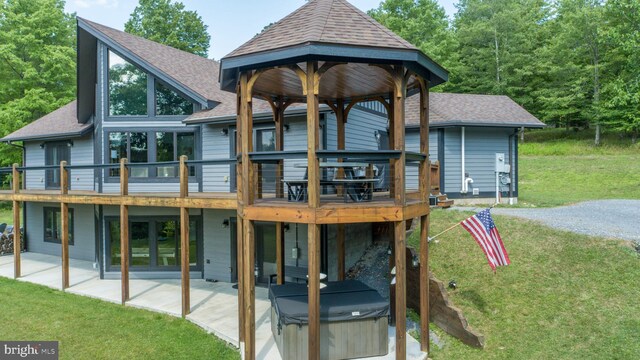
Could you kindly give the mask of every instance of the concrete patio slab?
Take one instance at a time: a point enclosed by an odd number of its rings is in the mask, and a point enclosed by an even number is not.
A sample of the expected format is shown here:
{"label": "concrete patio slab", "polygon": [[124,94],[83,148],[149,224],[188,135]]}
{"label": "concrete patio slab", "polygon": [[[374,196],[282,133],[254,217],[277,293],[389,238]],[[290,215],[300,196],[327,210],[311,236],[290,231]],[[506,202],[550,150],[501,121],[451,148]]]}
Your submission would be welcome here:
{"label": "concrete patio slab", "polygon": [[[238,325],[238,310],[237,291],[230,283],[211,283],[203,280],[191,279],[191,313],[185,318],[232,345],[239,348]],[[126,305],[179,317],[181,315],[181,284],[179,280],[167,279],[148,280],[130,279],[130,291],[131,299]],[[70,260],[70,288],[65,292],[99,299],[114,303],[121,303],[121,284],[119,280],[100,280],[98,271],[93,268],[93,263],[86,261]],[[46,286],[61,290],[61,258],[54,256],[27,252],[22,254],[21,260],[22,276],[19,280]],[[266,288],[256,288],[256,358],[261,359],[281,359],[280,355],[271,333],[270,318],[270,305]],[[418,360],[427,359],[427,354],[420,351],[419,342],[407,334],[407,359]],[[0,276],[13,279],[13,256],[0,256]],[[382,357],[372,357],[366,359],[395,359],[395,327],[389,327],[389,355]]]}

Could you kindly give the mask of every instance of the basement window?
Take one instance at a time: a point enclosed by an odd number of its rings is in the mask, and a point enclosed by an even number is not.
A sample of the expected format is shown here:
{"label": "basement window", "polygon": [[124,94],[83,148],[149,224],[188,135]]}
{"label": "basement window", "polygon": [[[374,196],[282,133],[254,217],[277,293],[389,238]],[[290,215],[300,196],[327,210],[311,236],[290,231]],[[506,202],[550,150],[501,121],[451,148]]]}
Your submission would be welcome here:
{"label": "basement window", "polygon": [[[61,215],[61,208],[45,207],[44,210],[44,241],[47,242],[60,244],[62,238]],[[68,218],[69,232],[69,245],[74,245],[74,232],[73,209],[69,209],[68,212],[69,220]]]}

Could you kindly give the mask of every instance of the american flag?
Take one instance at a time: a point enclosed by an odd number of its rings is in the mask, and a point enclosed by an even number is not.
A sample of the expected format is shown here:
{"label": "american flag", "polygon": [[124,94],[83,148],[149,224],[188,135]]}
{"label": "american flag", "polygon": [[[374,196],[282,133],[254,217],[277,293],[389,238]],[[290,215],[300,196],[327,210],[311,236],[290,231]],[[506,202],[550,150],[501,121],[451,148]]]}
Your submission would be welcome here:
{"label": "american flag", "polygon": [[461,222],[461,224],[473,237],[482,249],[486,256],[489,264],[495,273],[496,266],[505,266],[511,264],[502,240],[491,216],[490,209],[486,209]]}

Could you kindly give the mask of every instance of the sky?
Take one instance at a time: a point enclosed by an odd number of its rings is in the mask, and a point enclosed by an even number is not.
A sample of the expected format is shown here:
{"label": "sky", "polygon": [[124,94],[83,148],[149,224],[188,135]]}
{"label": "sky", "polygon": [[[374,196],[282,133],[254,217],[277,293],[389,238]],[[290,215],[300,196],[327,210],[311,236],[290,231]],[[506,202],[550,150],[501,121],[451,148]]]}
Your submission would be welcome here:
{"label": "sky", "polygon": [[[262,30],[264,26],[277,21],[304,4],[305,0],[279,0],[275,1],[255,0],[180,0],[188,10],[196,10],[206,25],[211,36],[211,45],[209,51],[209,58],[220,59],[250,39]],[[66,12],[74,12],[79,16],[104,25],[118,29],[123,30],[125,24],[138,2],[137,0],[67,0],[65,8]],[[364,11],[377,7],[382,0],[348,0],[354,5]],[[450,17],[455,13],[454,0],[438,0]]]}

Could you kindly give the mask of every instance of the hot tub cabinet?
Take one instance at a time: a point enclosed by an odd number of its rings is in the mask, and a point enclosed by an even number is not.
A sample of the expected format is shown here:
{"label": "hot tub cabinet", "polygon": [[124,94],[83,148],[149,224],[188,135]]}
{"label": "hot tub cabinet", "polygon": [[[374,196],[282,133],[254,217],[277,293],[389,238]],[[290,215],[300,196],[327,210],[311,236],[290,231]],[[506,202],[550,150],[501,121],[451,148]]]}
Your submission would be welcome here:
{"label": "hot tub cabinet", "polygon": [[[330,282],[320,292],[320,329],[321,333],[320,358],[324,360],[335,360],[387,355],[388,351],[388,327],[389,305],[375,290],[358,281],[350,280],[338,282]],[[285,284],[283,285],[271,285],[269,293],[271,304],[271,330],[283,360],[308,358],[308,305],[307,286],[303,284]]]}

